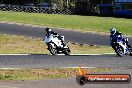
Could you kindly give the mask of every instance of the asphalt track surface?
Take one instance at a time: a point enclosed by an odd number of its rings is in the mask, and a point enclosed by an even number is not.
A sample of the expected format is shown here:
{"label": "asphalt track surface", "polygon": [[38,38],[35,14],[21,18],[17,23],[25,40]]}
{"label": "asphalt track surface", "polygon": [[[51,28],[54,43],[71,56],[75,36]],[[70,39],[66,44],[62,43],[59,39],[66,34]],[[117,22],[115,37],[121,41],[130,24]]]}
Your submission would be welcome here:
{"label": "asphalt track surface", "polygon": [[117,68],[132,68],[132,57],[130,56],[119,57],[116,55],[79,55],[63,56],[65,55],[61,56],[57,56],[43,55],[18,55],[20,56],[16,55],[1,55],[0,58],[0,67],[3,68],[54,68],[77,67],[80,65],[84,66],[85,67],[100,67]]}
{"label": "asphalt track surface", "polygon": [[[64,67],[72,67],[80,65],[83,65],[87,67],[124,67],[131,68],[132,66],[132,61],[130,56],[119,57],[116,55],[91,55],[93,56],[87,55],[81,56],[77,55],[73,56],[58,56],[40,55],[34,55],[20,56],[14,55],[16,56],[10,56],[2,55],[4,56],[0,56],[0,67],[5,67],[10,68],[8,67],[21,68],[46,68],[51,67],[49,68]],[[39,38],[43,38],[43,37],[45,34],[45,27],[35,26],[22,24],[8,23],[0,23],[0,33],[4,34],[8,34],[26,36]],[[108,36],[104,35],[93,34],[89,33],[83,33],[67,30],[65,30],[55,29],[55,31],[62,35],[64,35],[66,40],[73,42],[83,43],[90,44],[108,45],[108,40],[109,40]],[[132,42],[131,39],[130,37],[130,42]]]}
{"label": "asphalt track surface", "polygon": [[[70,42],[72,42],[82,44],[100,45],[103,45],[108,46],[109,44],[109,35],[104,35],[89,33],[83,33],[75,31],[65,30],[57,29],[53,29],[53,30],[61,35],[65,36],[65,41]],[[18,35],[31,37],[42,38],[45,36],[45,27],[36,26],[28,25],[20,24],[10,23],[6,23],[2,22],[4,23],[0,23],[0,33],[5,34],[7,34]],[[132,44],[132,38],[129,38],[130,44]]]}

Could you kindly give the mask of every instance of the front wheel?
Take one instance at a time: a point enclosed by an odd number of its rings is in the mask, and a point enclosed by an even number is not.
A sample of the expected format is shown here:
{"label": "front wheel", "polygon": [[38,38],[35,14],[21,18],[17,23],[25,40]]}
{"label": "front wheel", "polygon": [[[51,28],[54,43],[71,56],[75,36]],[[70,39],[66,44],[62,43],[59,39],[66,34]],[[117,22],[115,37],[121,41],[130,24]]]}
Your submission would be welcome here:
{"label": "front wheel", "polygon": [[57,55],[57,50],[55,44],[54,46],[50,44],[48,44],[48,48],[51,54],[53,55]]}
{"label": "front wheel", "polygon": [[122,46],[118,45],[116,45],[115,48],[115,52],[116,52],[118,56],[122,57],[124,54],[124,50]]}

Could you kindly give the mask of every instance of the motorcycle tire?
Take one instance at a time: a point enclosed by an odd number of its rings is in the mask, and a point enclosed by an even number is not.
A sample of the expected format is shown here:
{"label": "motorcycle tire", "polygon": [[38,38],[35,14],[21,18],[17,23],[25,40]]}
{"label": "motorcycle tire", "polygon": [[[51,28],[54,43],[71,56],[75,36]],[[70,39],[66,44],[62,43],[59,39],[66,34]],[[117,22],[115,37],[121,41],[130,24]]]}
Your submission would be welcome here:
{"label": "motorcycle tire", "polygon": [[67,49],[62,52],[66,55],[70,55],[71,52],[68,46],[68,49]]}
{"label": "motorcycle tire", "polygon": [[115,46],[115,51],[118,56],[123,57],[124,53],[124,48],[123,50],[122,46],[118,45]]}
{"label": "motorcycle tire", "polygon": [[50,44],[48,44],[48,48],[51,54],[53,55],[57,55],[57,51],[56,47],[54,47]]}
{"label": "motorcycle tire", "polygon": [[130,56],[132,56],[132,48],[130,48],[129,53]]}

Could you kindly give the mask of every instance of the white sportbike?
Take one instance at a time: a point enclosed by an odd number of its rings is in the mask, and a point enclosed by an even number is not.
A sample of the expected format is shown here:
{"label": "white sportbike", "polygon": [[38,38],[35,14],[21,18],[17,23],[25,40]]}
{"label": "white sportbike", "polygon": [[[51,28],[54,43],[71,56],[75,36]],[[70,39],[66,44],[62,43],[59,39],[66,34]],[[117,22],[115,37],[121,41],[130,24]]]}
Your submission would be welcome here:
{"label": "white sportbike", "polygon": [[49,50],[52,55],[62,54],[69,55],[70,55],[71,52],[69,47],[67,47],[69,46],[64,43],[61,42],[64,41],[64,36],[61,36],[61,41],[59,38],[58,40],[58,35],[56,34],[57,35],[53,34],[49,34],[51,35],[47,35],[44,40],[48,47],[47,49]]}

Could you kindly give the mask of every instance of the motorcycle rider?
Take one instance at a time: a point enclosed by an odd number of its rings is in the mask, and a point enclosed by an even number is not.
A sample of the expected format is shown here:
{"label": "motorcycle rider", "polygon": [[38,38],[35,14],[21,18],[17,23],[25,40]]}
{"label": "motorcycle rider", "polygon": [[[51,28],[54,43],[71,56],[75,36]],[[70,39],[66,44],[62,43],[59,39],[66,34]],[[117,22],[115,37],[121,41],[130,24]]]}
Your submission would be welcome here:
{"label": "motorcycle rider", "polygon": [[53,32],[50,28],[46,28],[45,30],[46,32],[46,36],[50,36],[51,34],[56,35],[57,35],[57,34]]}
{"label": "motorcycle rider", "polygon": [[114,50],[114,42],[116,42],[116,39],[119,35],[121,37],[128,47],[128,48],[132,48],[131,47],[128,43],[128,38],[124,38],[122,33],[117,31],[115,28],[111,28],[110,31],[110,35],[111,33],[110,38],[110,44]]}
{"label": "motorcycle rider", "polygon": [[60,35],[59,35],[53,31],[52,30],[51,28],[47,28],[45,29],[46,33],[46,36],[50,36],[51,34],[56,35],[59,40],[61,40],[63,47],[65,47],[65,44]]}

